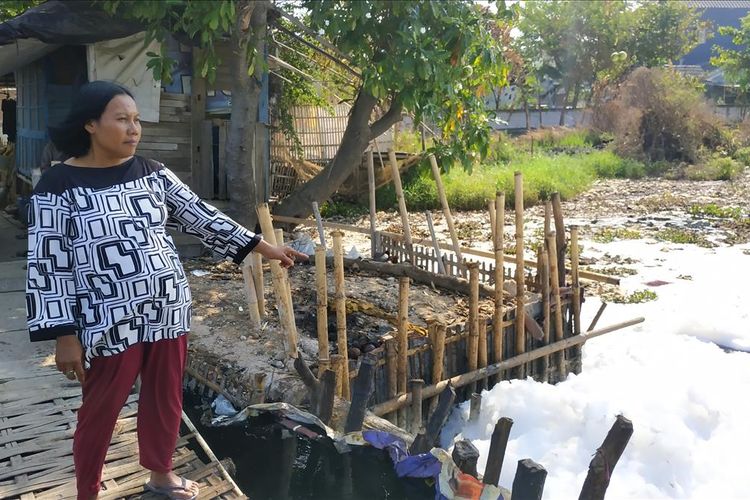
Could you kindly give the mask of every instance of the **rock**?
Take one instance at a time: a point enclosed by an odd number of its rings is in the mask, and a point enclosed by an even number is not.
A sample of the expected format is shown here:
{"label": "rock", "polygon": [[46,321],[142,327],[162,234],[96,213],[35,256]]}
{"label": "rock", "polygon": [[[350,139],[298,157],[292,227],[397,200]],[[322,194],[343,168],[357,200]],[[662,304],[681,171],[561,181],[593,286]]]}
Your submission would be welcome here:
{"label": "rock", "polygon": [[279,360],[271,360],[269,364],[274,367],[278,369],[284,369],[285,367],[285,365],[283,361]]}

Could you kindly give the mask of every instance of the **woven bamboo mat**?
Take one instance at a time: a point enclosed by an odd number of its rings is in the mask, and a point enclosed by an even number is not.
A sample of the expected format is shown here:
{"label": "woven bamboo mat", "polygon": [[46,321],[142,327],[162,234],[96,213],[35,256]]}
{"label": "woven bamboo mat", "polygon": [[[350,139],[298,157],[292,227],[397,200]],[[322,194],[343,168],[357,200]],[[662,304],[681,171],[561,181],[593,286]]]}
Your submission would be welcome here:
{"label": "woven bamboo mat", "polygon": [[[75,412],[80,405],[81,397],[79,384],[68,380],[56,371],[52,359],[39,358],[3,363],[0,367],[0,498],[41,499],[62,499],[75,498],[76,494],[72,453],[72,440],[76,422]],[[136,430],[137,394],[129,397],[121,413],[114,432],[103,472],[103,487],[99,499],[130,498],[164,498],[143,492],[149,473],[138,464],[138,447]],[[231,499],[246,498],[197,432],[187,416],[183,414],[183,425],[174,456],[174,469],[177,473],[201,484],[200,499]]]}

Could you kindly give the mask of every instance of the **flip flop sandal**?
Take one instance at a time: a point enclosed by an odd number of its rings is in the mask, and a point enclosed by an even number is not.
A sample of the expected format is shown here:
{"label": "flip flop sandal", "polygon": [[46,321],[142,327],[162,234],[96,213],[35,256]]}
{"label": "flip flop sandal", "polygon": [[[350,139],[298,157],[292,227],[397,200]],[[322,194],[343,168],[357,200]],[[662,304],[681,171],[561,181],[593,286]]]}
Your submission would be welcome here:
{"label": "flip flop sandal", "polygon": [[182,491],[187,492],[189,491],[187,481],[184,477],[180,477],[181,485],[175,486],[168,486],[160,487],[154,486],[149,483],[144,484],[146,490],[152,493],[163,495],[167,497],[171,500],[195,500],[198,495],[196,494],[191,497],[183,497],[176,495],[176,492]]}

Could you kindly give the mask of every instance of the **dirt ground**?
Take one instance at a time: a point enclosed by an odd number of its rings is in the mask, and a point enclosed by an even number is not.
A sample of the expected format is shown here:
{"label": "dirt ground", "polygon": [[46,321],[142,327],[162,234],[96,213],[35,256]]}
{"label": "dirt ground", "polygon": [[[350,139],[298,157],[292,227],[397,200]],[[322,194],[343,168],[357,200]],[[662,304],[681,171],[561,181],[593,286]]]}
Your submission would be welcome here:
{"label": "dirt ground", "polygon": [[[629,232],[634,237],[661,237],[665,230],[676,230],[695,237],[697,244],[735,244],[750,240],[750,226],[747,216],[750,211],[750,172],[733,182],[672,181],[659,179],[597,181],[589,191],[563,203],[563,212],[567,223],[579,226],[581,240],[623,236]],[[235,366],[250,372],[285,372],[284,356],[269,272],[265,272],[266,298],[265,319],[260,329],[250,329],[240,269],[233,264],[204,257],[184,261],[194,298],[193,345],[222,357]],[[354,305],[348,315],[349,355],[354,358],[380,345],[380,337],[394,330],[398,296],[398,279],[391,277],[370,276],[363,274],[346,274],[346,295]],[[289,272],[300,341],[300,350],[309,362],[317,358],[315,289],[314,266],[300,263]],[[409,321],[422,327],[430,317],[440,316],[445,322],[466,321],[468,299],[462,295],[411,283]],[[457,231],[462,245],[484,250],[491,250],[489,217],[486,212],[461,212],[454,214]],[[587,257],[584,244],[581,260],[583,268],[610,275],[625,275],[632,260],[620,255],[607,255],[595,261]],[[544,211],[542,206],[534,206],[525,211],[525,233],[529,252],[540,239]],[[344,238],[345,252],[369,256],[370,240],[366,235],[347,232]],[[691,207],[709,204],[735,209],[737,216],[729,218],[691,215]],[[377,229],[401,233],[400,214],[391,210],[377,213]],[[413,238],[429,238],[424,213],[411,213],[410,222]],[[451,240],[441,211],[432,211],[438,239],[447,242]],[[587,283],[587,294],[617,294],[614,286]],[[309,238],[318,243],[317,230],[310,228],[300,228],[286,240]],[[336,346],[335,312],[330,309],[328,315],[330,347]],[[506,211],[506,244],[512,245],[514,213]],[[357,219],[334,219],[365,228],[370,226],[365,215]],[[329,271],[329,304],[333,303],[333,281]],[[487,303],[482,306],[491,311],[491,305]]]}

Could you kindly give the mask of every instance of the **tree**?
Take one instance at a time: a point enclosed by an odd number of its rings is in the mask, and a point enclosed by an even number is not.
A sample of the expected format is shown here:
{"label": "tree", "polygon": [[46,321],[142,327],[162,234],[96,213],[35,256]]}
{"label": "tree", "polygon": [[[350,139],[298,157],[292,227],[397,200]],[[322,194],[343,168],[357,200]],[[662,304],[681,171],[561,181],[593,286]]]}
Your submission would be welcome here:
{"label": "tree", "polygon": [[443,158],[457,160],[469,169],[474,160],[487,154],[489,146],[489,129],[484,97],[492,88],[505,84],[507,70],[498,41],[493,37],[490,28],[506,14],[504,2],[500,1],[496,13],[465,0],[417,0],[409,2],[378,0],[343,2],[336,0],[302,0],[302,6],[308,10],[310,27],[328,38],[362,74],[342,141],[333,160],[314,178],[302,185],[276,208],[275,214],[305,216],[311,212],[311,202],[327,200],[362,161],[362,156],[370,141],[401,120],[404,112],[413,113],[416,122],[436,123],[443,133],[433,151]]}
{"label": "tree", "polygon": [[[255,206],[261,201],[257,187],[261,183],[255,177],[255,137],[261,81],[265,68],[264,53],[267,35],[267,16],[270,0],[228,0],[204,1],[174,0],[169,1],[145,0],[134,2],[115,0],[102,0],[105,10],[113,14],[141,22],[146,30],[146,44],[155,39],[163,44],[170,35],[185,37],[195,46],[199,47],[203,55],[195,67],[200,68],[200,75],[212,81],[218,64],[230,64],[232,78],[232,107],[226,153],[227,187],[232,206],[226,211],[242,224],[252,227],[256,223]],[[161,54],[151,53],[148,65],[158,77],[168,80],[172,62],[163,50]],[[220,61],[214,47],[228,35],[233,56],[232,61]]]}
{"label": "tree", "polygon": [[717,55],[711,58],[711,64],[723,69],[726,82],[737,86],[736,104],[741,105],[743,117],[750,100],[750,15],[741,18],[739,28],[731,27],[720,27],[718,32],[722,35],[731,36],[732,42],[737,48],[731,49],[714,46],[714,50]]}
{"label": "tree", "polygon": [[21,14],[30,8],[34,7],[44,2],[46,0],[4,0],[0,2],[0,22],[3,22],[13,18]]}

